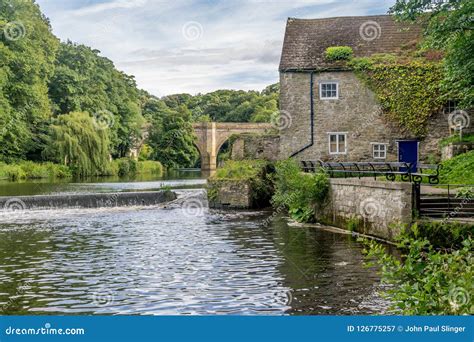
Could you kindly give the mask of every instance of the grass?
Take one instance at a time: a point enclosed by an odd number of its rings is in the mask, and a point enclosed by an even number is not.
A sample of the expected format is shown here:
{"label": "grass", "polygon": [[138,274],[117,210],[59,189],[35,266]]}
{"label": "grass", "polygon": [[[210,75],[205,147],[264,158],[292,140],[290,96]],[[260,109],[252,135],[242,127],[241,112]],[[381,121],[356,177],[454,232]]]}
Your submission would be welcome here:
{"label": "grass", "polygon": [[463,134],[461,138],[458,134],[457,134],[450,136],[441,140],[439,144],[440,144],[440,147],[443,147],[448,145],[452,143],[465,142],[473,142],[474,144],[474,134],[470,133],[472,134]]}
{"label": "grass", "polygon": [[440,171],[440,182],[448,184],[474,184],[474,150],[465,153],[457,156],[451,159],[447,160],[442,163],[442,168]]}

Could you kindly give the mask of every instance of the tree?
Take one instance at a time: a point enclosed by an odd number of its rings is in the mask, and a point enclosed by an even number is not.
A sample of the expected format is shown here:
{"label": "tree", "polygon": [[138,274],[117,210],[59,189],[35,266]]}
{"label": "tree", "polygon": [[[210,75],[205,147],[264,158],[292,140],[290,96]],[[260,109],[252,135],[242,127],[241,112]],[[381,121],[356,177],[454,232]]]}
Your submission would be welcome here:
{"label": "tree", "polygon": [[72,113],[58,116],[50,127],[50,132],[47,145],[43,155],[48,158],[65,165],[70,166],[76,176],[98,175],[105,170],[110,156],[108,130],[100,127],[88,113],[82,112],[72,112]]}
{"label": "tree", "polygon": [[48,96],[47,83],[53,72],[56,53],[59,43],[58,39],[51,33],[51,28],[48,21],[41,13],[38,6],[29,0],[1,0],[0,5],[0,160],[8,161],[37,154],[37,145],[34,139],[48,121],[51,115],[51,105]]}
{"label": "tree", "polygon": [[198,156],[198,152],[194,146],[194,141],[195,137],[191,121],[191,113],[183,104],[175,109],[169,108],[163,101],[155,99],[152,99],[145,105],[144,112],[145,117],[149,120],[150,126],[146,143],[152,148],[152,159],[160,161],[164,165],[168,167],[189,167],[193,166]]}
{"label": "tree", "polygon": [[403,20],[414,21],[420,19],[426,22],[424,47],[444,50],[445,54],[444,64],[445,72],[443,86],[450,99],[460,99],[460,107],[471,108],[474,104],[474,39],[472,32],[474,26],[472,20],[474,13],[474,2],[470,0],[446,0],[442,1],[428,0],[398,0],[394,6],[389,10]]}
{"label": "tree", "polygon": [[136,141],[140,140],[144,123],[141,113],[141,98],[133,77],[117,70],[112,61],[99,55],[100,51],[92,49],[86,46],[69,42],[61,44],[56,61],[56,69],[49,85],[49,93],[54,105],[55,114],[62,114],[74,111],[87,111],[92,115],[107,116],[105,119],[110,127],[111,151],[114,157],[124,157]]}

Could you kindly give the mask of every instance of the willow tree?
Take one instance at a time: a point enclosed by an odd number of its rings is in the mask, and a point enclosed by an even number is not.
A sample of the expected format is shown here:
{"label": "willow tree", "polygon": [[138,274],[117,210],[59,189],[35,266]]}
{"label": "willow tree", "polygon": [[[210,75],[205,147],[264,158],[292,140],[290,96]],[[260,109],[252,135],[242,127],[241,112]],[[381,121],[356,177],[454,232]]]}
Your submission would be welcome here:
{"label": "willow tree", "polygon": [[108,134],[108,130],[96,124],[91,116],[85,112],[73,112],[68,114],[59,116],[55,119],[54,123],[50,125],[49,139],[44,153],[46,157],[70,166],[76,176],[97,175],[104,171],[108,163],[110,153],[109,148],[110,143]]}

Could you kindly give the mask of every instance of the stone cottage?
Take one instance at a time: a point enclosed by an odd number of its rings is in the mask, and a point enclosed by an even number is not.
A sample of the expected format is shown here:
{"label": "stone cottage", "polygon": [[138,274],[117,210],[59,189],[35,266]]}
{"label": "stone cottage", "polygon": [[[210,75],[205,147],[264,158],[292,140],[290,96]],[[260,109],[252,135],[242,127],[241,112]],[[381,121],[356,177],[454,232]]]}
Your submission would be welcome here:
{"label": "stone cottage", "polygon": [[339,62],[329,62],[325,57],[326,48],[336,46],[348,46],[352,48],[355,57],[369,56],[375,53],[397,53],[409,46],[415,46],[421,37],[421,28],[413,25],[404,26],[388,15],[345,17],[322,19],[288,19],[279,69],[280,75],[280,107],[282,119],[280,130],[280,159],[294,157],[300,160],[351,161],[426,161],[440,155],[438,143],[440,139],[449,135],[448,113],[455,108],[448,108],[433,116],[430,120],[427,136],[422,139],[404,132],[394,123],[389,121],[382,112],[375,95],[352,71]]}

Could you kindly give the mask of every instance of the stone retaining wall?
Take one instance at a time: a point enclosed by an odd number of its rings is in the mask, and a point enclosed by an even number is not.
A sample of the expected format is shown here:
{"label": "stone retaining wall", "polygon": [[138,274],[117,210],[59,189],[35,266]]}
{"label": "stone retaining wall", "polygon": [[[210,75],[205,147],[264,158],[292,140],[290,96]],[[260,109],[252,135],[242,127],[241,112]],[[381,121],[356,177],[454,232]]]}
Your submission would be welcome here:
{"label": "stone retaining wall", "polygon": [[449,159],[450,159],[456,156],[470,151],[474,149],[474,143],[470,142],[456,142],[443,147],[441,151],[441,158],[443,161]]}
{"label": "stone retaining wall", "polygon": [[343,227],[347,227],[350,221],[357,231],[363,233],[375,236],[392,241],[400,232],[398,223],[408,224],[412,221],[413,197],[412,183],[377,181],[369,179],[348,178],[346,179],[341,178],[339,179],[331,179],[330,184],[329,201],[323,210],[322,217],[318,217],[328,224]]}

